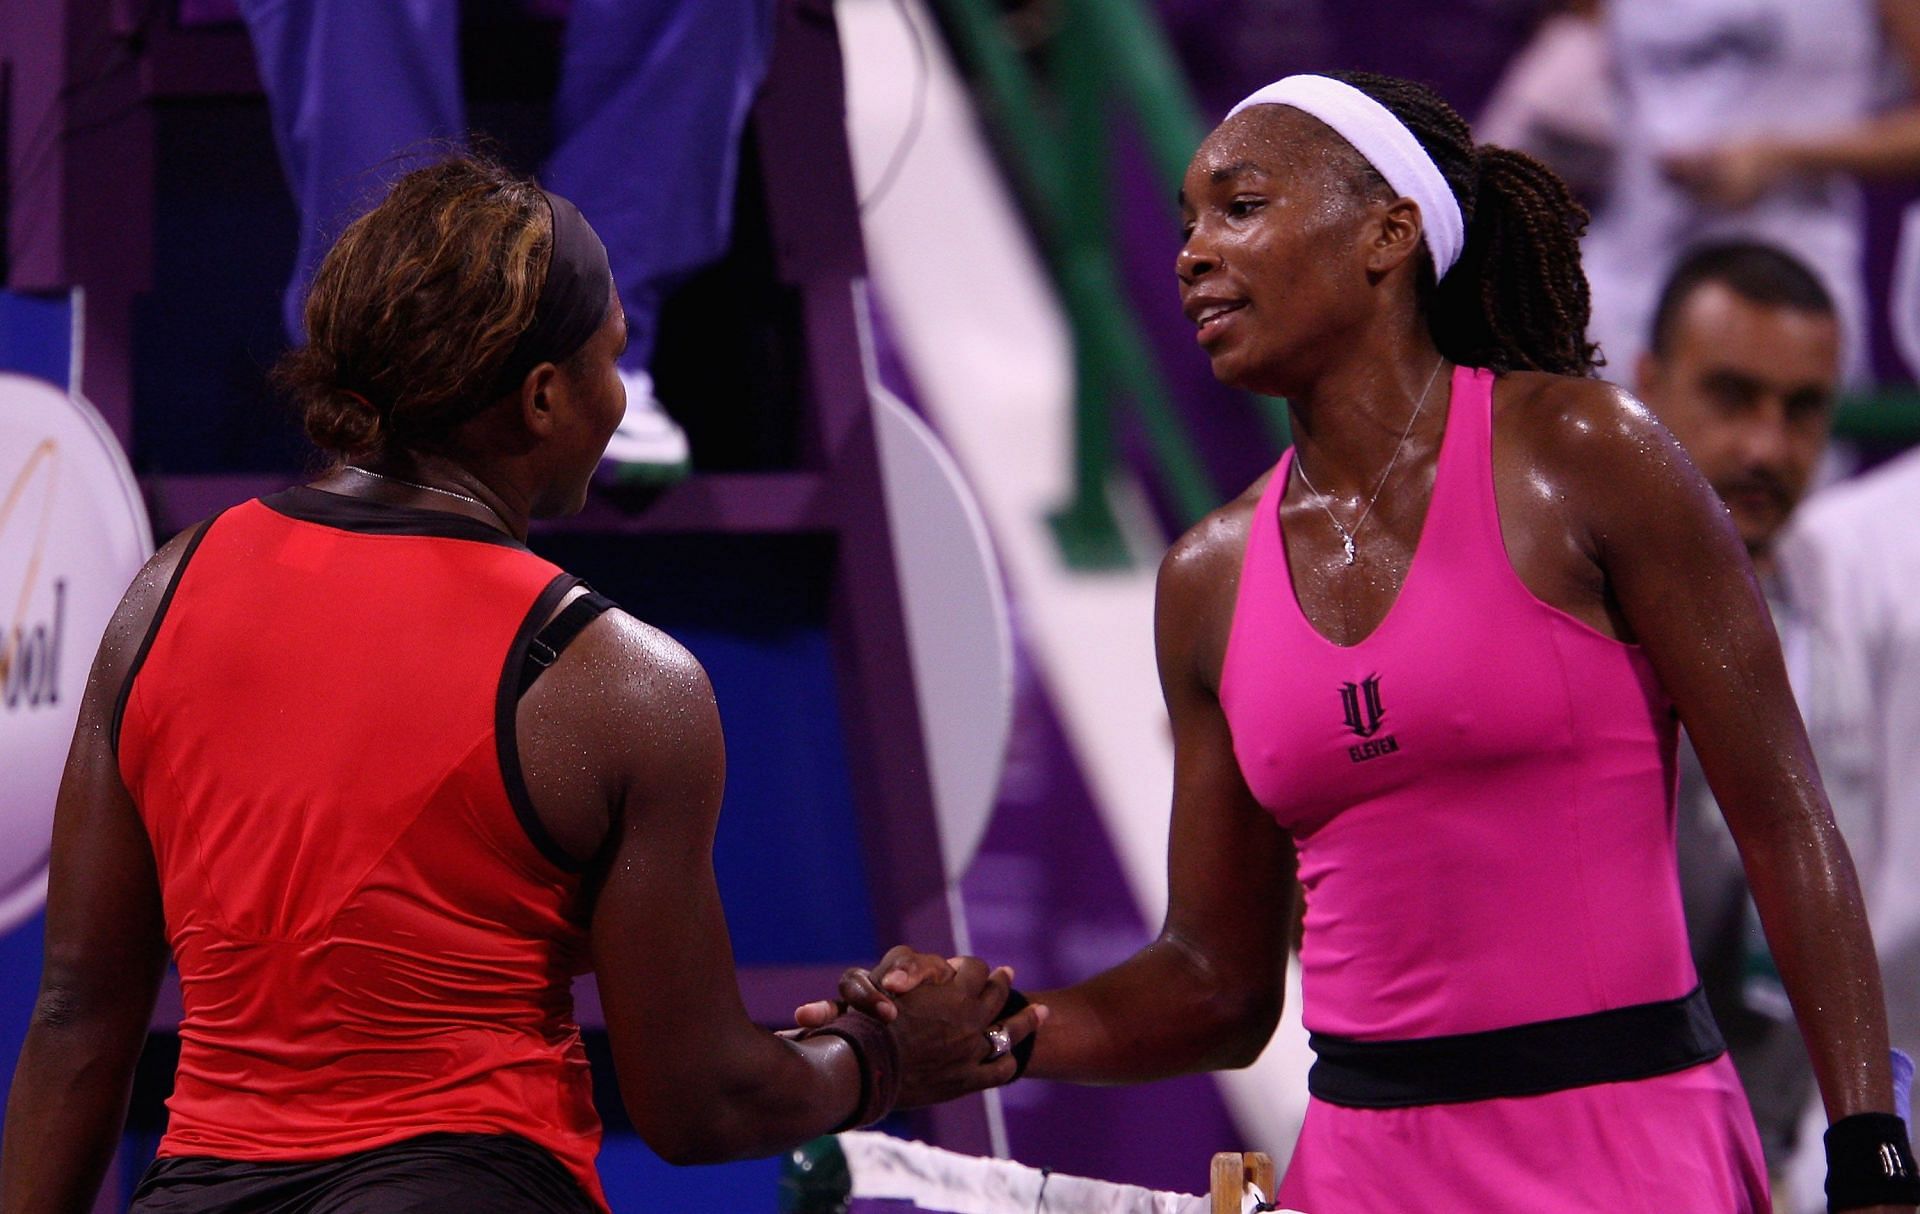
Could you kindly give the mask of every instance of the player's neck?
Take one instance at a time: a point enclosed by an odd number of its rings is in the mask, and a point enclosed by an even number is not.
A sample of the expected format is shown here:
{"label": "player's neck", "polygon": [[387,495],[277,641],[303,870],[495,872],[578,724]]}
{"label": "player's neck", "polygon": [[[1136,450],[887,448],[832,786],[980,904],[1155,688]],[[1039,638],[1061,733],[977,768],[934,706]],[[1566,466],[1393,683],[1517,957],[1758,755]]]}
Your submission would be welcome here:
{"label": "player's neck", "polygon": [[1418,447],[1423,436],[1437,432],[1435,422],[1444,418],[1448,384],[1443,358],[1423,334],[1423,340],[1377,358],[1350,361],[1319,378],[1308,391],[1289,398],[1298,457],[1311,466],[1316,486],[1329,494],[1364,494],[1372,489],[1380,471],[1404,442]]}

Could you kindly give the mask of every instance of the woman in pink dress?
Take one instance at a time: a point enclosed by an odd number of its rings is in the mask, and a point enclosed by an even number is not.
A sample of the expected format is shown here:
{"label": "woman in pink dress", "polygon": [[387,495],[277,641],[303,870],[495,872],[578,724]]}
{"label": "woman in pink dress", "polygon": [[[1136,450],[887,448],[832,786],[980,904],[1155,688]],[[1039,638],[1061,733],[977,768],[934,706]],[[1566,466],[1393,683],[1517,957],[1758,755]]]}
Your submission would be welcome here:
{"label": "woman in pink dress", "polygon": [[[1161,569],[1155,640],[1176,745],[1168,912],[1160,938],[1121,965],[1070,988],[1033,995],[1052,1012],[1030,1061],[1031,1074],[1083,1082],[1133,1082],[1251,1062],[1277,1022],[1294,897],[1305,896],[1303,1015],[1318,1055],[1302,1137],[1278,1197],[1306,1211],[1727,1212],[1770,1209],[1753,1123],[1690,964],[1674,867],[1674,744],[1683,721],[1738,840],[1774,954],[1804,1029],[1829,1115],[1833,1209],[1909,1209],[1920,1190],[1893,1098],[1882,994],[1850,859],[1835,831],[1746,554],[1712,491],[1639,402],[1597,379],[1577,240],[1585,217],[1552,172],[1520,153],[1474,145],[1466,124],[1429,90],[1394,78],[1292,77],[1251,96],[1201,146],[1185,178],[1178,277],[1185,310],[1221,381],[1289,400],[1297,445],[1270,474],[1180,539]],[[869,1000],[875,975],[849,974],[846,994]]]}

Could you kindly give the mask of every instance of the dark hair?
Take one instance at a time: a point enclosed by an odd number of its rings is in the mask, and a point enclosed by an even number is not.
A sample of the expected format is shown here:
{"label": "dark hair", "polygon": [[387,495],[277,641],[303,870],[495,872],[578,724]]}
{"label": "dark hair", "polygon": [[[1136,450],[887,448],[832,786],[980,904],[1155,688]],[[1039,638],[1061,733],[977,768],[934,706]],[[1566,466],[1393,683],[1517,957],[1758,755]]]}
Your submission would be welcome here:
{"label": "dark hair", "polygon": [[516,340],[532,321],[551,250],[552,215],[537,185],[485,157],[464,153],[407,174],[397,181],[379,204],[348,227],[321,261],[304,306],[307,343],[283,356],[273,371],[274,382],[299,407],[308,436],[319,446],[344,458],[435,440],[482,407]]}
{"label": "dark hair", "polygon": [[1805,263],[1776,246],[1748,240],[1737,240],[1701,245],[1686,253],[1672,271],[1659,295],[1648,344],[1656,356],[1668,352],[1680,310],[1698,288],[1711,283],[1722,283],[1750,303],[1833,316],[1837,307],[1829,290]]}
{"label": "dark hair", "polygon": [[[1435,284],[1430,258],[1421,280],[1431,335],[1441,353],[1453,363],[1504,371],[1529,370],[1585,376],[1602,361],[1597,347],[1585,338],[1590,309],[1588,285],[1580,262],[1579,243],[1589,217],[1553,170],[1525,153],[1494,146],[1476,146],[1467,122],[1429,87],[1408,80],[1358,71],[1326,73],[1374,98],[1408,128],[1439,169],[1461,207],[1466,224],[1465,250],[1447,276]],[[1373,173],[1378,188],[1386,182]]]}

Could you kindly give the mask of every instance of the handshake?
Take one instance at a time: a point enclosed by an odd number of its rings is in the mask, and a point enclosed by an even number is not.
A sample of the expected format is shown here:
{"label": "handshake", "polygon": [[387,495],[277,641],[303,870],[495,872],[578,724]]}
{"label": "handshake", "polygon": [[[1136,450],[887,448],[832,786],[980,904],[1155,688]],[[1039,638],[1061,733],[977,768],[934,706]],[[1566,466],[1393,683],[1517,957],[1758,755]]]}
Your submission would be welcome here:
{"label": "handshake", "polygon": [[892,1110],[939,1103],[974,1091],[1007,1084],[1025,1072],[1038,1028],[1047,1021],[1048,1008],[1032,1003],[1012,987],[1011,967],[992,968],[976,957],[943,958],[898,945],[870,969],[850,968],[842,975],[837,999],[811,1002],[795,1009],[796,1039],[838,1035],[852,1047],[861,1064],[862,1091],[860,1104],[842,1130],[876,1122]]}

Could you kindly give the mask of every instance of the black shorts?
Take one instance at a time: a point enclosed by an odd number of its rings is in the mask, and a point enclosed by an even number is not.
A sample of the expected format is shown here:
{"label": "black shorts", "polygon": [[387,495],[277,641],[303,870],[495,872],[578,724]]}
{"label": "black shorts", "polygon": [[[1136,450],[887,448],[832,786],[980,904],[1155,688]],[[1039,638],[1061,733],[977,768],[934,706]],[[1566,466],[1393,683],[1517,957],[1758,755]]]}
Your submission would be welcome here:
{"label": "black shorts", "polygon": [[235,1161],[197,1156],[156,1159],[135,1191],[129,1214],[437,1214],[448,1211],[464,1214],[596,1214],[597,1208],[554,1157],[528,1140],[513,1135],[429,1134],[342,1157],[294,1162]]}

